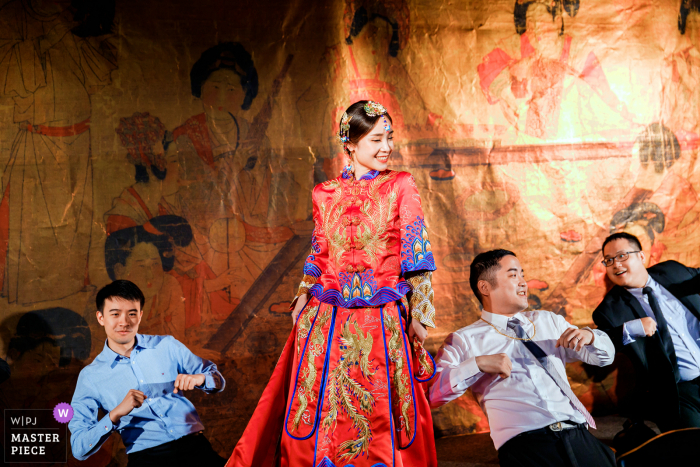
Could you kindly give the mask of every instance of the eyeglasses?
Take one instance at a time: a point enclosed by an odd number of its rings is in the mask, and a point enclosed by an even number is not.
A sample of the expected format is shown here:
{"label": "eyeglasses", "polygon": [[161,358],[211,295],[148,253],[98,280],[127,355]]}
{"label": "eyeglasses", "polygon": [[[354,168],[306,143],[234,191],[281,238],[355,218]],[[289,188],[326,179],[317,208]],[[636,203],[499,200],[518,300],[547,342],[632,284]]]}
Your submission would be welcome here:
{"label": "eyeglasses", "polygon": [[630,254],[636,253],[640,253],[642,251],[631,251],[627,252],[623,252],[613,257],[605,258],[600,262],[607,267],[611,266],[616,262],[624,262],[628,260]]}

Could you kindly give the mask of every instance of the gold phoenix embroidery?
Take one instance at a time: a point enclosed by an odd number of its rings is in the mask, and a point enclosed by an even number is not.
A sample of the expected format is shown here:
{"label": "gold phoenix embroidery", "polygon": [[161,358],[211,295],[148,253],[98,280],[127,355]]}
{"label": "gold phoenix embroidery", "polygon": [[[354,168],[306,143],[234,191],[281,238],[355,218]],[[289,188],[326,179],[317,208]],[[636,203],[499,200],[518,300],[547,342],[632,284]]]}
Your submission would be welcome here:
{"label": "gold phoenix embroidery", "polygon": [[316,357],[322,355],[324,351],[324,341],[325,343],[323,328],[326,323],[331,316],[328,306],[320,317],[318,316],[310,342],[307,360],[307,366],[302,375],[304,379],[298,392],[299,406],[295,413],[293,424],[293,430],[296,431],[303,415],[307,408],[309,403],[314,400],[313,388],[316,380],[317,372],[315,362]]}
{"label": "gold phoenix embroidery", "polygon": [[349,374],[352,366],[358,365],[363,376],[367,379],[375,374],[369,367],[369,357],[373,344],[373,339],[369,330],[365,336],[355,320],[351,322],[358,333],[353,333],[350,329],[350,320],[343,325],[341,337],[341,354],[339,363],[329,376],[328,383],[328,412],[321,425],[328,431],[334,431],[339,411],[343,410],[348,416],[357,432],[357,438],[340,443],[339,450],[341,460],[350,460],[367,453],[368,448],[372,438],[372,434],[368,419],[354,406],[353,398],[358,402],[360,411],[369,414],[373,412],[374,396]]}
{"label": "gold phoenix embroidery", "polygon": [[398,396],[397,404],[400,404],[400,410],[405,424],[407,437],[411,437],[411,428],[409,422],[408,411],[412,400],[408,386],[407,376],[404,372],[404,355],[401,344],[402,338],[402,333],[396,320],[391,316],[385,317],[385,327],[391,331],[391,337],[389,341],[389,359],[395,363],[395,368],[393,378],[393,385],[395,386]]}
{"label": "gold phoenix embroidery", "polygon": [[[358,226],[356,236],[353,240],[356,246],[363,249],[373,266],[377,266],[377,256],[387,252],[388,241],[384,238],[386,233],[395,214],[398,196],[398,187],[394,187],[386,196],[379,193],[379,188],[387,181],[396,177],[396,171],[378,176],[366,185],[368,197],[359,208],[364,218]],[[344,247],[350,240],[346,234],[347,226],[343,224],[343,219],[347,209],[347,201],[357,186],[344,184],[335,180],[324,185],[335,190],[330,198],[319,206],[321,225],[324,234],[328,242],[329,258],[339,267],[342,256],[346,251]]]}
{"label": "gold phoenix embroidery", "polygon": [[368,198],[360,208],[364,217],[357,229],[356,244],[361,245],[373,268],[377,268],[377,257],[387,253],[388,241],[386,237],[386,233],[394,217],[397,208],[398,190],[397,185],[384,195],[379,195],[379,189],[382,184],[391,178],[395,174],[391,173],[375,178],[368,186]]}
{"label": "gold phoenix embroidery", "polygon": [[298,331],[297,332],[297,354],[301,353],[301,343],[308,335],[311,325],[313,318],[318,311],[319,306],[315,306],[308,309],[304,312],[300,318]]}
{"label": "gold phoenix embroidery", "polygon": [[337,265],[339,264],[341,257],[344,252],[343,246],[347,241],[345,231],[345,227],[342,223],[343,214],[346,212],[346,206],[341,202],[343,195],[343,190],[333,185],[335,189],[329,201],[322,203],[319,207],[322,228],[328,242],[329,258]]}
{"label": "gold phoenix embroidery", "polygon": [[421,370],[420,375],[423,379],[426,377],[422,375],[433,375],[434,371],[432,364],[428,362],[427,351],[421,346],[418,352],[418,359],[421,366]]}

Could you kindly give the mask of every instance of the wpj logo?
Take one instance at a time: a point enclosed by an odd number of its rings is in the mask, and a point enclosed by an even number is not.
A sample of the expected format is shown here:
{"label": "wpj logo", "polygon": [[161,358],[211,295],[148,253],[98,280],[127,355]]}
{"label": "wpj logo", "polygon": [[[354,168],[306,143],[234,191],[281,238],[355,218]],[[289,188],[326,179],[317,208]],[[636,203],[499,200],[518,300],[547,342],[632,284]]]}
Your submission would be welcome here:
{"label": "wpj logo", "polygon": [[69,404],[60,404],[54,409],[5,409],[4,414],[5,431],[4,442],[4,459],[6,463],[22,462],[27,463],[67,463],[68,436],[67,423],[73,416],[73,411]]}

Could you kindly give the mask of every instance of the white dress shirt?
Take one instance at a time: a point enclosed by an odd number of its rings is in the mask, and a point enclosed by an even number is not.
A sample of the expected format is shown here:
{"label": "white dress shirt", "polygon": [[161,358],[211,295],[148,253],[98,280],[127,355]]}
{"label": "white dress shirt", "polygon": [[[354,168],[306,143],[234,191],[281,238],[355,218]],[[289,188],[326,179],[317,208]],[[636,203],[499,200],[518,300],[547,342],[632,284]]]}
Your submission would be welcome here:
{"label": "white dress shirt", "polygon": [[[429,392],[431,407],[437,407],[455,399],[471,388],[488,419],[495,448],[499,449],[505,442],[521,433],[541,428],[560,421],[586,423],[583,415],[573,407],[569,400],[521,341],[502,335],[515,336],[507,327],[509,317],[484,311],[480,320],[449,335],[437,355],[437,378]],[[566,329],[576,327],[568,323],[563,317],[547,311],[538,310],[518,313],[514,316],[532,339],[547,355],[553,365],[567,383],[565,363],[578,360],[597,366],[606,366],[613,362],[615,353],[614,346],[606,334],[597,330],[591,330],[595,336],[594,342],[578,352],[561,347],[555,348],[556,342]],[[475,357],[505,353],[511,359],[512,367],[510,377],[503,379],[497,375],[490,375],[479,371]]]}
{"label": "white dress shirt", "polygon": [[[649,275],[646,286],[651,287],[656,297],[661,311],[668,325],[668,329],[673,345],[677,360],[678,368],[681,381],[690,381],[700,376],[700,322],[681,302],[666,289],[655,281]],[[633,342],[638,338],[646,337],[641,319],[636,319],[623,324],[623,345],[627,345]],[[639,302],[646,314],[657,321],[648,300],[648,296],[643,293],[643,287],[627,289]]]}

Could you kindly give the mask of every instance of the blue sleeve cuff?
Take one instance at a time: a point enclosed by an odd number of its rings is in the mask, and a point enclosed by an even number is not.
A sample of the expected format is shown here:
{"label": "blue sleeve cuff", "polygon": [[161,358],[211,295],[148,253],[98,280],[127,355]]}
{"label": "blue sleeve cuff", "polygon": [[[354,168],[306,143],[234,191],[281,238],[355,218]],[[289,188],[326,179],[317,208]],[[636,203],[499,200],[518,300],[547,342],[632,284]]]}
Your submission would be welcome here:
{"label": "blue sleeve cuff", "polygon": [[223,390],[225,386],[225,380],[218,372],[213,374],[205,374],[205,385],[198,387],[208,393],[212,393],[219,392]]}
{"label": "blue sleeve cuff", "polygon": [[635,320],[629,321],[623,324],[623,332],[622,341],[623,345],[627,345],[633,342],[635,342],[636,338],[644,337],[646,334],[640,318]]}
{"label": "blue sleeve cuff", "polygon": [[211,390],[216,389],[216,382],[211,374],[206,374],[205,376],[205,380],[204,389]]}
{"label": "blue sleeve cuff", "polygon": [[111,419],[108,412],[98,423],[98,426],[102,427],[101,428],[102,434],[107,433],[115,429],[116,428],[111,420]]}

